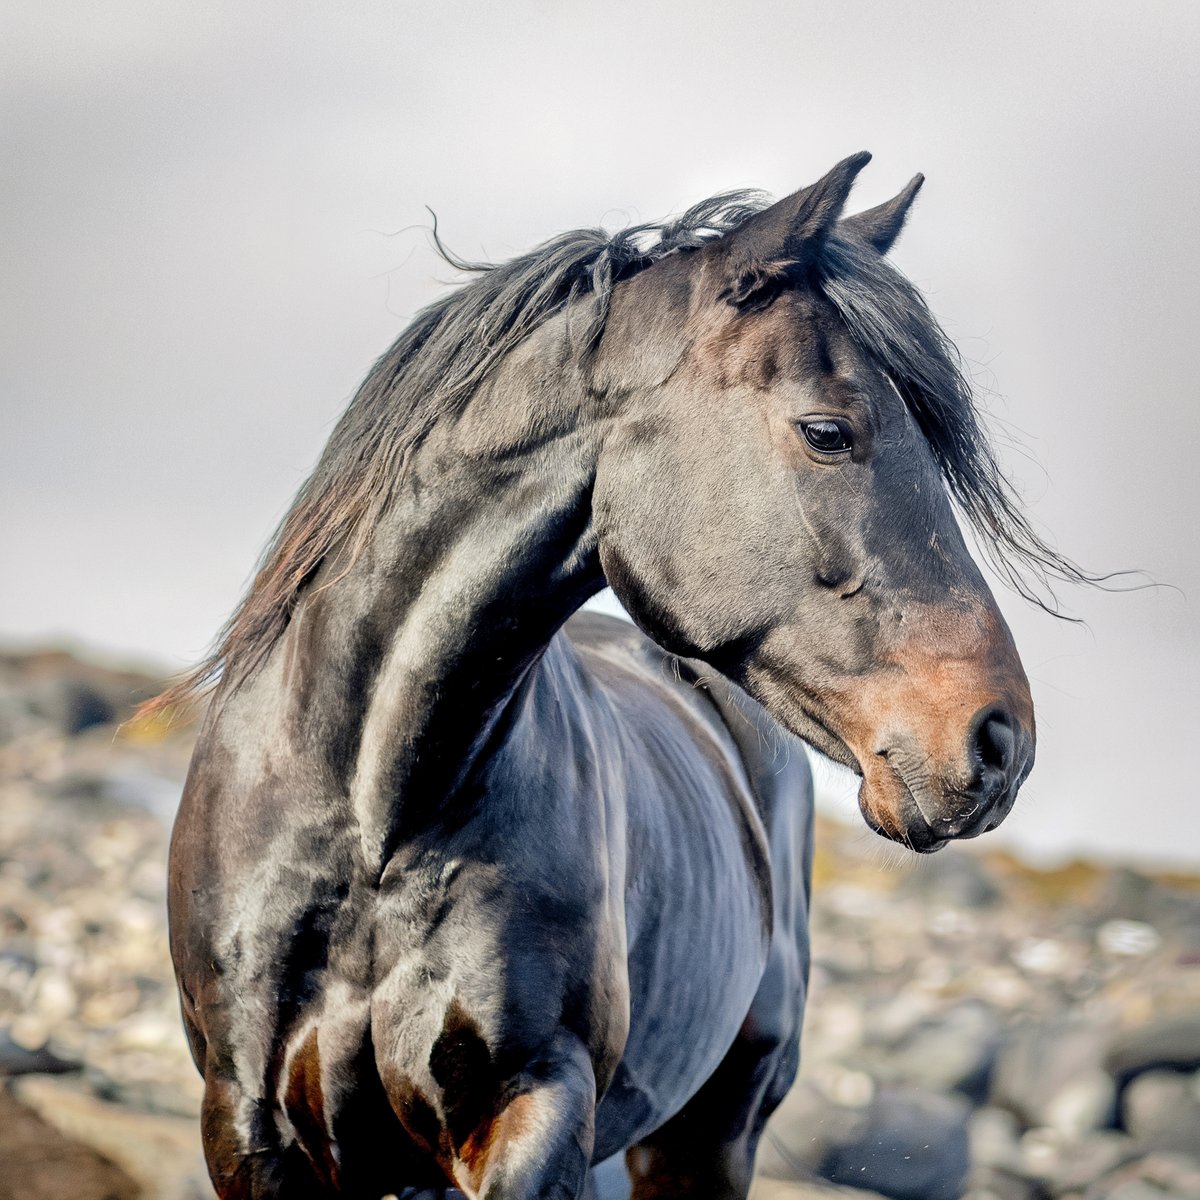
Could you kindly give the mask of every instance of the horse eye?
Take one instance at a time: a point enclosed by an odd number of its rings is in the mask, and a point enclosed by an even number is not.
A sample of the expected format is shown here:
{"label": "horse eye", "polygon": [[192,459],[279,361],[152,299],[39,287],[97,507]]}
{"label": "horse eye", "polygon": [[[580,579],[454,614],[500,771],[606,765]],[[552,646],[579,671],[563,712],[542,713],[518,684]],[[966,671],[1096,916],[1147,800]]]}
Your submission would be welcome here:
{"label": "horse eye", "polygon": [[853,445],[852,431],[846,422],[833,419],[822,419],[801,422],[801,431],[806,441],[811,448],[821,454],[832,455],[845,453],[851,450]]}

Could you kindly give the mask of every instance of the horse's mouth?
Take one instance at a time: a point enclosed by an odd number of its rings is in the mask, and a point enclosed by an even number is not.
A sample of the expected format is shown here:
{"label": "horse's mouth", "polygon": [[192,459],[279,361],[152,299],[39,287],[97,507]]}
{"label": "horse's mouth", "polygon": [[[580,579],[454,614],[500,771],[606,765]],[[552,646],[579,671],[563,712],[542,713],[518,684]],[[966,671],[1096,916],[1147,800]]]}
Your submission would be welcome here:
{"label": "horse's mouth", "polygon": [[903,772],[892,762],[888,761],[887,766],[891,776],[900,788],[899,802],[895,806],[895,825],[882,821],[869,801],[869,785],[865,773],[859,794],[859,808],[865,822],[874,832],[920,854],[932,854],[944,848],[953,839],[936,834],[915,793]]}
{"label": "horse's mouth", "polygon": [[812,704],[798,700],[793,702],[791,718],[787,723],[794,733],[822,754],[854,771],[862,780],[859,791],[859,807],[865,823],[875,833],[919,853],[932,854],[943,848],[951,839],[937,834],[904,774],[894,762],[887,762],[888,773],[899,789],[894,804],[884,808],[883,813],[894,808],[894,816],[884,816],[870,801],[870,796],[875,790],[871,776],[875,773],[867,769],[853,749],[831,726],[826,718]]}

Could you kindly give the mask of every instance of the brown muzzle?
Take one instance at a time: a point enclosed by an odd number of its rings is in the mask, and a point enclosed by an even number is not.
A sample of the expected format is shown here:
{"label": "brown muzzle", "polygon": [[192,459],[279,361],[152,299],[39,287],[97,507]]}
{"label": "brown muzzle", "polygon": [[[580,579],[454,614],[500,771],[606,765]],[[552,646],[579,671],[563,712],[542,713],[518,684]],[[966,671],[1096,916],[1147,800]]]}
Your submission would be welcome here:
{"label": "brown muzzle", "polygon": [[922,631],[901,640],[881,659],[878,671],[858,679],[837,705],[839,732],[859,762],[863,777],[859,804],[866,822],[876,831],[923,853],[939,849],[952,839],[972,837],[995,828],[1009,812],[1034,761],[1035,725],[1029,685],[1008,629],[997,611],[975,611],[967,615],[930,612],[908,626]]}

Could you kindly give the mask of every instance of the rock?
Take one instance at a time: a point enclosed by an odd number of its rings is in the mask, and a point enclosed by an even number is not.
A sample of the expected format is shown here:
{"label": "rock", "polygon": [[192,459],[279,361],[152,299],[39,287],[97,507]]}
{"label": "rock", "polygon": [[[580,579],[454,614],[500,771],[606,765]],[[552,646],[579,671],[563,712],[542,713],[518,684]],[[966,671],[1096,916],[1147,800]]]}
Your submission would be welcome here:
{"label": "rock", "polygon": [[1027,1132],[1021,1140],[1017,1173],[1044,1186],[1057,1195],[1083,1189],[1092,1181],[1137,1156],[1139,1150],[1133,1140],[1121,1133],[1109,1130],[1091,1133],[1081,1138],[1068,1139],[1049,1129],[1035,1129]]}
{"label": "rock", "polygon": [[1055,979],[1066,975],[1078,966],[1078,959],[1072,947],[1059,939],[1038,937],[1023,938],[1012,950],[1013,962],[1026,973]]}
{"label": "rock", "polygon": [[1067,1139],[1077,1139],[1092,1131],[1111,1126],[1115,1114],[1117,1099],[1117,1087],[1111,1076],[1103,1069],[1093,1068],[1068,1081],[1045,1105],[1044,1114],[1046,1125]]}
{"label": "rock", "polygon": [[[16,1098],[71,1140],[88,1146],[118,1166],[137,1186],[121,1196],[138,1196],[143,1200],[198,1200],[212,1195],[201,1153],[199,1126],[196,1120],[149,1115],[96,1099],[83,1084],[58,1078],[27,1076],[16,1083]],[[74,1196],[69,1190],[61,1196]]]}
{"label": "rock", "polygon": [[1131,1180],[1103,1193],[1104,1200],[1164,1200],[1165,1193],[1155,1185],[1139,1180]]}
{"label": "rock", "polygon": [[60,711],[63,730],[69,736],[74,736],[93,726],[111,724],[118,718],[118,707],[92,685],[81,681],[65,680],[58,687],[59,695],[57,707]]}
{"label": "rock", "polygon": [[[1010,1109],[1029,1126],[1049,1126],[1058,1096],[1081,1077],[1092,1074],[1101,1068],[1109,1038],[1106,1028],[1071,1020],[1054,1020],[1015,1028],[999,1051],[991,1078],[990,1103]],[[1070,1109],[1070,1103],[1062,1101],[1060,1115]]]}
{"label": "rock", "polygon": [[1160,1018],[1119,1034],[1112,1039],[1104,1063],[1108,1071],[1122,1084],[1141,1072],[1156,1068],[1164,1068],[1182,1071],[1200,1070],[1200,1010],[1188,1013]]}
{"label": "rock", "polygon": [[1155,927],[1144,922],[1121,919],[1114,919],[1104,923],[1097,932],[1096,939],[1099,949],[1113,957],[1144,957],[1153,953],[1161,946],[1162,938]]}
{"label": "rock", "polygon": [[969,1168],[968,1105],[938,1094],[911,1088],[881,1089],[867,1111],[867,1125],[856,1139],[831,1147],[820,1173],[835,1183],[873,1188],[897,1200],[957,1200]]}
{"label": "rock", "polygon": [[111,1161],[91,1148],[74,1141],[33,1112],[26,1109],[4,1088],[0,1090],[0,1200],[139,1200],[141,1193],[136,1182]]}
{"label": "rock", "polygon": [[1037,1185],[1020,1176],[990,1167],[975,1167],[970,1174],[961,1200],[1039,1200],[1043,1192]]}
{"label": "rock", "polygon": [[0,1076],[13,1076],[29,1074],[58,1074],[81,1070],[81,1063],[61,1058],[52,1052],[44,1045],[35,1049],[29,1049],[15,1041],[6,1031],[0,1028]]}
{"label": "rock", "polygon": [[982,1100],[987,1093],[989,1078],[1002,1038],[999,1020],[988,1006],[974,1002],[966,1002],[955,1006],[937,1017],[923,1022],[911,1031],[900,1048],[888,1057],[883,1065],[889,1079],[937,1090],[956,1090],[975,1100]]}
{"label": "rock", "polygon": [[757,1165],[759,1173],[775,1179],[792,1179],[814,1173],[824,1157],[828,1142],[834,1138],[846,1139],[855,1135],[866,1123],[861,1113],[849,1113],[829,1102],[810,1080],[802,1079],[788,1093],[767,1124],[758,1150]]}
{"label": "rock", "polygon": [[1156,912],[1160,898],[1160,889],[1154,880],[1142,873],[1130,868],[1118,867],[1110,873],[1095,904],[1095,910],[1112,919],[1142,922],[1151,919]]}
{"label": "rock", "polygon": [[1200,1162],[1194,1157],[1186,1155],[1153,1154],[1126,1165],[1096,1181],[1083,1192],[1084,1200],[1196,1200],[1200,1195]]}
{"label": "rock", "polygon": [[785,1181],[760,1176],[754,1181],[748,1200],[886,1200],[878,1193],[852,1188],[845,1188],[818,1181]]}
{"label": "rock", "polygon": [[1150,1070],[1136,1077],[1125,1090],[1122,1099],[1122,1116],[1124,1127],[1144,1148],[1161,1151],[1187,1153],[1200,1152],[1200,1076],[1161,1070]]}
{"label": "rock", "polygon": [[835,1104],[810,1084],[800,1084],[790,1095],[769,1125],[759,1156],[760,1171],[773,1178],[795,1178],[814,1173],[840,1185],[873,1189],[897,1200],[957,1200],[970,1163],[967,1127],[967,1103],[916,1088],[880,1087],[868,1104],[858,1108]]}
{"label": "rock", "polygon": [[50,723],[57,732],[73,737],[97,725],[120,722],[131,716],[136,705],[154,695],[162,686],[161,677],[135,670],[118,669],[80,658],[65,650],[52,649],[26,653],[0,652],[0,684],[10,693],[22,697],[30,713]]}
{"label": "rock", "polygon": [[1019,1143],[1020,1127],[1015,1115],[1004,1109],[985,1106],[974,1111],[969,1118],[969,1133],[970,1155],[972,1164],[1009,1172],[1015,1172],[1021,1160]]}

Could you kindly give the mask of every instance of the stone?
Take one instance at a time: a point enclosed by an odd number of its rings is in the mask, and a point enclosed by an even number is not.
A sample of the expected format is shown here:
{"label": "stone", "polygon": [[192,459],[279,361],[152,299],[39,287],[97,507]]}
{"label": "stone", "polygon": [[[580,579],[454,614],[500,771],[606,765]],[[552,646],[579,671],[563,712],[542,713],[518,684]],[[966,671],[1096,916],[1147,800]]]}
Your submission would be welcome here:
{"label": "stone", "polygon": [[0,1200],[117,1200],[139,1200],[140,1190],[136,1182],[105,1156],[65,1135],[51,1124],[23,1106],[4,1089],[0,1090]]}
{"label": "stone", "polygon": [[31,1074],[61,1074],[81,1070],[81,1063],[62,1058],[50,1051],[45,1045],[32,1049],[28,1048],[16,1041],[4,1030],[0,1028],[0,1076],[13,1076]]}
{"label": "stone", "polygon": [[961,1200],[1039,1200],[1043,1192],[1036,1184],[1018,1175],[990,1167],[974,1167],[970,1174]]}
{"label": "stone", "polygon": [[896,1200],[958,1200],[969,1166],[969,1146],[966,1121],[968,1106],[935,1093],[908,1088],[881,1089],[866,1111],[866,1124],[854,1137],[830,1145],[819,1169],[822,1176],[842,1185],[874,1189]]}
{"label": "stone", "polygon": [[94,726],[117,723],[131,716],[136,705],[154,695],[162,686],[162,678],[134,670],[117,669],[77,657],[65,650],[49,649],[24,653],[0,653],[0,678],[23,695],[29,712],[49,723],[55,732],[74,738]]}
{"label": "stone", "polygon": [[86,1145],[113,1163],[136,1185],[134,1191],[122,1195],[148,1200],[195,1200],[212,1194],[202,1157],[198,1121],[190,1119],[151,1115],[99,1100],[82,1083],[59,1078],[29,1076],[17,1081],[15,1094],[21,1103],[74,1142]]}
{"label": "stone", "polygon": [[1050,1125],[1055,1102],[1061,1092],[1082,1076],[1095,1072],[1101,1067],[1109,1038],[1107,1028],[1073,1020],[1053,1020],[1019,1026],[1012,1031],[998,1053],[991,1079],[989,1100],[991,1104],[1008,1108],[1029,1126]]}
{"label": "stone", "polygon": [[896,1081],[939,1090],[955,1090],[979,1101],[986,1096],[990,1074],[1002,1039],[999,1020],[988,1006],[973,1001],[956,1005],[936,1018],[925,1021],[911,1031],[900,1047],[882,1063],[888,1077]]}
{"label": "stone", "polygon": [[809,1079],[802,1079],[788,1093],[767,1124],[758,1152],[757,1165],[761,1174],[778,1179],[791,1179],[816,1172],[823,1160],[831,1140],[850,1140],[866,1127],[865,1117],[861,1111],[851,1111],[831,1104],[822,1092]]}
{"label": "stone", "polygon": [[1155,1153],[1123,1166],[1095,1181],[1084,1192],[1084,1200],[1196,1200],[1200,1195],[1200,1162],[1194,1156]]}
{"label": "stone", "polygon": [[869,1103],[859,1108],[836,1104],[809,1082],[795,1086],[770,1122],[759,1150],[759,1172],[772,1178],[795,1179],[818,1175],[836,1184],[875,1190],[896,1200],[957,1200],[969,1167],[968,1106],[964,1101],[909,1087],[879,1087]]}
{"label": "stone", "polygon": [[1146,1149],[1186,1153],[1200,1153],[1200,1076],[1165,1070],[1151,1070],[1137,1076],[1126,1088],[1122,1097],[1122,1118],[1125,1129]]}
{"label": "stone", "polygon": [[1045,1124],[1067,1139],[1077,1139],[1092,1131],[1106,1128],[1112,1124],[1117,1104],[1117,1089],[1115,1081],[1106,1071],[1097,1067],[1085,1071],[1067,1082],[1044,1106]]}
{"label": "stone", "polygon": [[1097,932],[1096,939],[1099,949],[1113,957],[1144,957],[1153,953],[1161,946],[1162,939],[1156,928],[1148,923],[1123,919],[1114,919],[1104,923]]}
{"label": "stone", "polygon": [[1053,938],[1031,937],[1024,939],[1013,948],[1012,957],[1015,964],[1027,973],[1052,978],[1059,978],[1069,973],[1077,964],[1077,958],[1072,947],[1061,940]]}
{"label": "stone", "polygon": [[1200,1010],[1156,1019],[1118,1034],[1111,1041],[1104,1064],[1108,1071],[1121,1083],[1146,1070],[1161,1068],[1183,1071],[1200,1070]]}
{"label": "stone", "polygon": [[761,1176],[754,1181],[748,1200],[887,1200],[878,1193],[852,1188],[845,1188],[818,1181],[801,1181],[779,1180]]}
{"label": "stone", "polygon": [[1104,1200],[1164,1200],[1165,1193],[1155,1185],[1139,1180],[1133,1180],[1117,1185],[1111,1190],[1103,1193]]}
{"label": "stone", "polygon": [[1137,1156],[1139,1152],[1136,1142],[1123,1134],[1112,1130],[1098,1131],[1079,1138],[1065,1138],[1050,1129],[1035,1129],[1027,1132],[1021,1140],[1018,1173],[1046,1187],[1056,1195],[1086,1188],[1090,1182]]}
{"label": "stone", "polygon": [[1095,904],[1095,910],[1113,919],[1143,922],[1149,920],[1156,912],[1161,895],[1159,887],[1154,880],[1142,873],[1128,867],[1118,867],[1110,873]]}
{"label": "stone", "polygon": [[993,906],[1002,898],[1002,894],[984,862],[975,854],[961,846],[950,846],[937,855],[921,863],[921,871],[913,871],[906,880],[906,889],[920,895],[923,899],[952,908],[983,908]]}
{"label": "stone", "polygon": [[969,1141],[972,1164],[1009,1172],[1016,1171],[1021,1160],[1019,1143],[1020,1135],[1020,1126],[1015,1116],[1008,1110],[987,1106],[974,1110],[969,1119]]}

